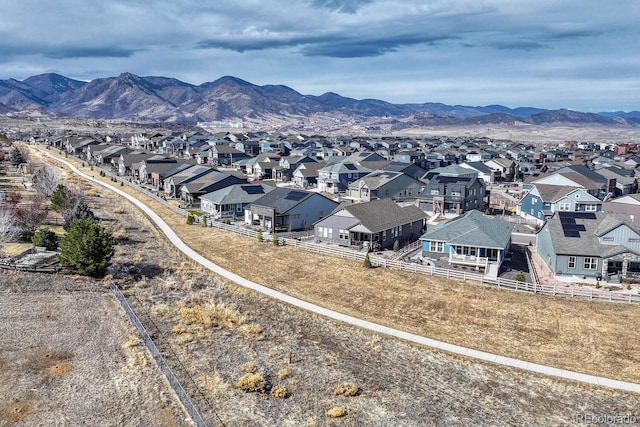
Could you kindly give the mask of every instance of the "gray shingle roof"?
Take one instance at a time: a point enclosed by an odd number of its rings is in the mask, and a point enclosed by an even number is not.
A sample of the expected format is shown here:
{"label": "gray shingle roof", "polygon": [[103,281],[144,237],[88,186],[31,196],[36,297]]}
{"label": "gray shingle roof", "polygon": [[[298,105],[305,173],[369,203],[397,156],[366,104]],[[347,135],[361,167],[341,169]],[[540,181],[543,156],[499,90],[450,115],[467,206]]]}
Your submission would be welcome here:
{"label": "gray shingle roof", "polygon": [[380,232],[398,226],[407,224],[428,218],[425,212],[413,205],[401,207],[390,199],[380,199],[368,202],[343,205],[339,207],[346,210],[359,220],[363,226],[373,233]]}
{"label": "gray shingle roof", "polygon": [[[625,224],[635,230],[629,215],[603,212],[584,213],[586,214],[572,212],[568,213],[558,212],[548,219],[544,227],[548,228],[554,248],[556,254],[602,257],[611,256],[618,253],[630,251],[622,246],[601,244],[598,237],[619,226]],[[576,222],[574,228],[579,228],[572,237],[566,235],[561,218],[568,215]]]}
{"label": "gray shingle roof", "polygon": [[496,217],[485,216],[482,212],[476,210],[472,210],[461,216],[439,224],[429,230],[421,236],[421,240],[441,241],[456,245],[475,246],[490,248],[505,248],[509,243],[514,224],[508,222]]}

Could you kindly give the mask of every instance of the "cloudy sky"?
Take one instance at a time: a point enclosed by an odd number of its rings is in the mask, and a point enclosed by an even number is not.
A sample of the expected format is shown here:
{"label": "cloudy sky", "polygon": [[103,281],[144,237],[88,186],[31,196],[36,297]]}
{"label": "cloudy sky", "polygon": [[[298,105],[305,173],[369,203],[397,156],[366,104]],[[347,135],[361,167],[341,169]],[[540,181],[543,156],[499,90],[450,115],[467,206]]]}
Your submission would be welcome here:
{"label": "cloudy sky", "polygon": [[511,107],[569,108],[584,111],[640,110],[640,0],[398,0],[244,0],[240,1],[164,0],[108,0],[103,2],[83,0],[0,0],[0,79],[22,79],[50,71],[81,80],[116,76],[125,71],[143,76],[162,75],[197,85],[230,74],[256,84],[284,84],[304,94],[318,95],[330,91],[358,99],[375,98],[397,103],[443,102],[449,104],[478,105],[501,104]]}

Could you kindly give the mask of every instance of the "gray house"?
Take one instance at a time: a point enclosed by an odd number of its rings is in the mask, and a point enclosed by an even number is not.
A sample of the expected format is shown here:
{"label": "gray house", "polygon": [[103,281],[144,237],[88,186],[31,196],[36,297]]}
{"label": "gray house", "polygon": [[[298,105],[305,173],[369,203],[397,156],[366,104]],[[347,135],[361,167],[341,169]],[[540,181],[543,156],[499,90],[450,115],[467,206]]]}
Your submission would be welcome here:
{"label": "gray house", "polygon": [[635,226],[631,215],[603,212],[556,212],[545,224],[537,235],[537,252],[554,274],[587,277],[606,278],[617,273],[622,278],[640,276],[640,229]]}
{"label": "gray house", "polygon": [[425,228],[425,221],[428,217],[425,213],[415,206],[400,207],[390,199],[381,199],[368,202],[360,203],[344,204],[340,206],[329,216],[314,224],[314,233],[316,240],[346,246],[366,247],[372,249],[388,249],[393,247],[396,241],[403,246],[408,243],[415,241],[421,235]]}
{"label": "gray house", "polygon": [[245,208],[245,223],[251,225],[257,225],[270,232],[277,232],[300,231],[312,228],[313,224],[332,212],[338,205],[338,203],[318,193],[288,188],[278,187],[259,198]]}
{"label": "gray house", "polygon": [[349,184],[346,195],[349,198],[362,201],[369,201],[377,199],[388,198],[395,200],[415,199],[425,185],[422,182],[401,172],[389,171],[375,171]]}
{"label": "gray house", "polygon": [[261,183],[254,183],[252,184],[240,184],[232,185],[210,193],[200,196],[201,205],[200,210],[204,213],[215,219],[228,218],[242,218],[244,214],[244,209],[248,205],[274,189],[276,187]]}

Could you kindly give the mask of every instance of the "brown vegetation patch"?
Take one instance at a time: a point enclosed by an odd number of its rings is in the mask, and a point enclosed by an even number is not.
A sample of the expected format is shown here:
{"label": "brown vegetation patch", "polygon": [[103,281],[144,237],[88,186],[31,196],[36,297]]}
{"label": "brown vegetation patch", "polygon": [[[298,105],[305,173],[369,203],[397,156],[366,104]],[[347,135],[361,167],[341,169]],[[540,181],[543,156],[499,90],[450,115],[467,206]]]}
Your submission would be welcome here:
{"label": "brown vegetation patch", "polygon": [[69,363],[57,363],[50,366],[49,371],[50,373],[60,375],[65,374],[73,370],[73,365]]}
{"label": "brown vegetation patch", "polygon": [[28,404],[24,402],[17,401],[12,403],[11,403],[2,411],[4,416],[0,417],[0,421],[3,417],[11,422],[18,422],[23,421],[33,412],[33,408]]}

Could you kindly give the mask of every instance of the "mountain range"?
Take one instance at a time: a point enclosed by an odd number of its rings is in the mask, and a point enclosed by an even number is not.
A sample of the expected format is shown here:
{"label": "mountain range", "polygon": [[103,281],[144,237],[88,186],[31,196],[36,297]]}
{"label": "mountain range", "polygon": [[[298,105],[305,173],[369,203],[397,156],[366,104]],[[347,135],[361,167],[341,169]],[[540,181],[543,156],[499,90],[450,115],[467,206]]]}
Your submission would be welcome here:
{"label": "mountain range", "polygon": [[127,72],[115,77],[94,79],[88,82],[71,79],[53,72],[30,77],[22,81],[14,79],[0,80],[0,115],[22,117],[38,115],[82,118],[131,120],[136,121],[190,123],[281,116],[308,116],[319,113],[338,114],[355,117],[377,117],[390,119],[411,118],[406,123],[413,125],[497,124],[506,123],[603,125],[635,127],[640,125],[640,112],[587,113],[563,109],[550,110],[528,107],[510,108],[500,105],[478,106],[447,105],[439,103],[407,104],[396,104],[374,99],[357,100],[329,92],[319,96],[304,95],[284,85],[269,85],[259,86],[235,77],[227,76],[197,86],[169,77],[141,77]]}

